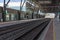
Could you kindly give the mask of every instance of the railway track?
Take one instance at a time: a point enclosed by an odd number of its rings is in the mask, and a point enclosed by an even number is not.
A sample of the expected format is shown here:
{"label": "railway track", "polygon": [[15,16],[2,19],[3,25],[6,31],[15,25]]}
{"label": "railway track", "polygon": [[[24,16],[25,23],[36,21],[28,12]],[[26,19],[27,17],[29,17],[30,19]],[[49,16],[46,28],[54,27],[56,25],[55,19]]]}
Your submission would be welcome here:
{"label": "railway track", "polygon": [[[36,37],[40,33],[40,30],[41,30],[45,28],[45,26],[49,23],[50,19],[44,19],[44,20],[41,19],[41,20],[28,21],[30,22],[20,23],[20,24],[10,25],[10,26],[2,27],[0,28],[0,40],[23,40],[24,39],[25,40],[25,39],[28,40],[28,39],[30,40],[29,38],[32,38],[31,40],[33,39],[38,38]],[[44,25],[43,27],[42,25]],[[43,24],[46,24],[46,25]],[[27,39],[28,36],[28,39]],[[41,29],[40,28],[41,28]],[[30,36],[29,36],[30,35]]]}
{"label": "railway track", "polygon": [[44,28],[48,25],[49,21],[46,21],[44,22],[36,27],[36,28],[33,29],[24,35],[16,39],[17,40],[37,40],[38,35],[42,32]]}

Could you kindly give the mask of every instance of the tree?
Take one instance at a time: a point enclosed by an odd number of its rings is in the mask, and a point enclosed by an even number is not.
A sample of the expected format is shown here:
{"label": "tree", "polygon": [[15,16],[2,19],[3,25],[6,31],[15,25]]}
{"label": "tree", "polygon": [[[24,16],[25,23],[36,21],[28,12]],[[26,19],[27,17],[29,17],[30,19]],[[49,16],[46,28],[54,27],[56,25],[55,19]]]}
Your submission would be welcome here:
{"label": "tree", "polygon": [[8,0],[7,4],[6,1],[7,0],[4,0],[4,4],[2,16],[3,17],[3,21],[6,21],[6,7],[10,1],[11,0]]}
{"label": "tree", "polygon": [[27,0],[20,0],[20,13],[18,13],[19,15],[19,21],[21,18],[20,15],[21,17],[21,12],[24,5],[26,1]]}

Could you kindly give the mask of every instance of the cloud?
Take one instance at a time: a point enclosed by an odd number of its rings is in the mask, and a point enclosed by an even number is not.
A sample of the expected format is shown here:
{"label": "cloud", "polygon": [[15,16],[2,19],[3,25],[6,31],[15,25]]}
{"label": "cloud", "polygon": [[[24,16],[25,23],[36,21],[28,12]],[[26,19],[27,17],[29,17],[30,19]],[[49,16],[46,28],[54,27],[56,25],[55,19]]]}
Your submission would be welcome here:
{"label": "cloud", "polygon": [[3,3],[0,3],[0,6],[3,6]]}
{"label": "cloud", "polygon": [[[20,2],[10,2],[8,5],[8,7],[11,7],[20,6]],[[0,3],[0,7],[1,5],[3,8],[3,3]],[[26,6],[26,3],[23,5]]]}

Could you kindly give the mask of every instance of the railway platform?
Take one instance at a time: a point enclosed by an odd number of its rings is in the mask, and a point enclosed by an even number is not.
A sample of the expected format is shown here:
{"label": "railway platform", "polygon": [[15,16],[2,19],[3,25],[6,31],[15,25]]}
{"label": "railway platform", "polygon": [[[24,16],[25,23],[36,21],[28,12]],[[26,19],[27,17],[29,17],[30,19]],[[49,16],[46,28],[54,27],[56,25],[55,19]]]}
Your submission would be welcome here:
{"label": "railway platform", "polygon": [[60,40],[60,20],[56,18],[54,21],[55,33],[55,38],[56,40]]}
{"label": "railway platform", "polygon": [[[43,18],[41,19],[20,20],[20,21],[2,22],[0,23],[0,40],[55,40],[58,39],[59,36],[59,29],[58,29],[59,27],[58,28],[56,26],[59,26],[59,24],[57,24],[57,21],[55,19]],[[59,23],[59,22],[58,22]],[[57,35],[57,36],[56,35]]]}

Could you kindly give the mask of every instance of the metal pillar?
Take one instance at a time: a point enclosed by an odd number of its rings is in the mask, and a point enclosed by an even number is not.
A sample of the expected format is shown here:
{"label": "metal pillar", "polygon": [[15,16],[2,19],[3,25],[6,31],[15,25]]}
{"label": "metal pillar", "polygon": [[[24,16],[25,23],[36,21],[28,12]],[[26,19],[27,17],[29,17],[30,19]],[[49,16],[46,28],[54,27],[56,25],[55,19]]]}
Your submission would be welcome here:
{"label": "metal pillar", "polygon": [[32,20],[34,17],[34,13],[32,13]]}

